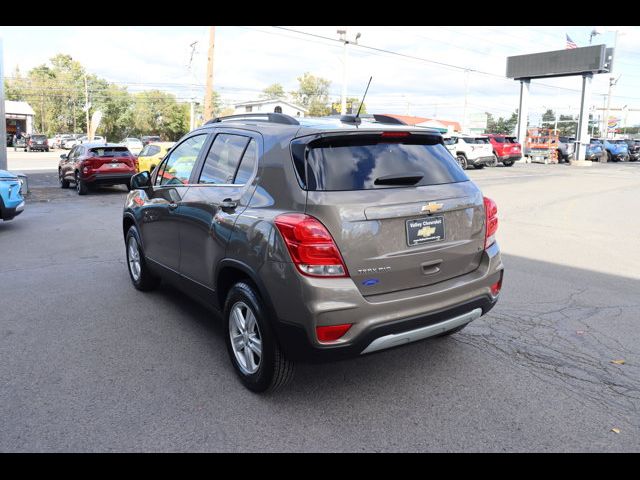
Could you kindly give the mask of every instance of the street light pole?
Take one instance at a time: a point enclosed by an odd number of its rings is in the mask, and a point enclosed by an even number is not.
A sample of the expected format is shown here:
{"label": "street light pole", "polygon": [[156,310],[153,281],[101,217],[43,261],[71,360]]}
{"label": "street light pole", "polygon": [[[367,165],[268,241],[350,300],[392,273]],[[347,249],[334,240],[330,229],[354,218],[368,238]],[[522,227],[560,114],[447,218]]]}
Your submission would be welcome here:
{"label": "street light pole", "polygon": [[[347,29],[337,30],[337,32],[340,36],[339,40],[343,43],[343,76],[342,81],[341,104],[341,114],[346,116],[347,112],[346,104],[347,102],[347,81],[348,69],[347,65],[348,61],[348,53],[347,49],[350,42],[347,38]],[[354,42],[356,45],[362,33],[357,33]]]}

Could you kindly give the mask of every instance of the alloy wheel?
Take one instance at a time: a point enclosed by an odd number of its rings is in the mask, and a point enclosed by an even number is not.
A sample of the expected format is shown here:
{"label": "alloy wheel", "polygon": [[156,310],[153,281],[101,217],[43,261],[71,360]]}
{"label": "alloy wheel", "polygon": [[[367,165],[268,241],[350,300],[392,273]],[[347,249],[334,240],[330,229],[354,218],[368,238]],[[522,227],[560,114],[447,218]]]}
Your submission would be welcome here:
{"label": "alloy wheel", "polygon": [[139,281],[141,272],[141,268],[140,253],[137,241],[132,235],[127,242],[128,260],[128,264],[131,275],[135,282]]}
{"label": "alloy wheel", "polygon": [[229,319],[229,333],[231,342],[231,346],[236,360],[241,371],[246,374],[253,374],[259,370],[262,357],[262,338],[256,318],[250,307],[245,303],[240,301],[234,304],[230,310]]}

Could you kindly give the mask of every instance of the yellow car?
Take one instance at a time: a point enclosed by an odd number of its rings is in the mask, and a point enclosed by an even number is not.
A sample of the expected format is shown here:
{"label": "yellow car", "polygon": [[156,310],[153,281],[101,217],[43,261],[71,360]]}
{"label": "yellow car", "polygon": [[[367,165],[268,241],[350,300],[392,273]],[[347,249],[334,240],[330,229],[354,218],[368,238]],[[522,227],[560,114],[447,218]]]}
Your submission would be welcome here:
{"label": "yellow car", "polygon": [[158,165],[167,153],[170,148],[176,143],[174,142],[154,142],[148,144],[143,148],[138,157],[138,172],[147,171],[152,172],[154,168]]}

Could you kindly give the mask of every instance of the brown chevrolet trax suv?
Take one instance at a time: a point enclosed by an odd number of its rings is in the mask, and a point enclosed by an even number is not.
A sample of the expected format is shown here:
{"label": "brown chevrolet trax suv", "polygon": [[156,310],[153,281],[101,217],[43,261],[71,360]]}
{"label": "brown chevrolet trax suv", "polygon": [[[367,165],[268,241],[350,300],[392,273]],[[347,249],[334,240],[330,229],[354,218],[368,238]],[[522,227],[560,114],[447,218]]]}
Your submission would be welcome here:
{"label": "brown chevrolet trax suv", "polygon": [[222,313],[229,357],[241,381],[252,391],[274,390],[292,378],[294,362],[338,359],[367,354],[426,338],[452,334],[489,311],[498,299],[504,270],[495,236],[498,224],[496,203],[481,194],[445,147],[440,133],[430,129],[386,124],[345,116],[338,119],[297,119],[281,114],[252,114],[217,118],[184,136],[152,172],[142,171],[133,177],[123,211],[123,230],[129,274],[134,287],[145,292],[156,287],[162,278]]}

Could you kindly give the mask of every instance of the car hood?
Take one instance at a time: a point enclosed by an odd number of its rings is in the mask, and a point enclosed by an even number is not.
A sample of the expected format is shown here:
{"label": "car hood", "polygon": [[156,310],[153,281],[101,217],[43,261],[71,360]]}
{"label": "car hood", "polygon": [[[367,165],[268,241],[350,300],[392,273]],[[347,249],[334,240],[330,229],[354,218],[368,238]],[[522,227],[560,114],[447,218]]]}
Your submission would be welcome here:
{"label": "car hood", "polygon": [[16,180],[18,179],[17,175],[14,174],[10,172],[4,170],[0,170],[0,179],[7,179]]}

